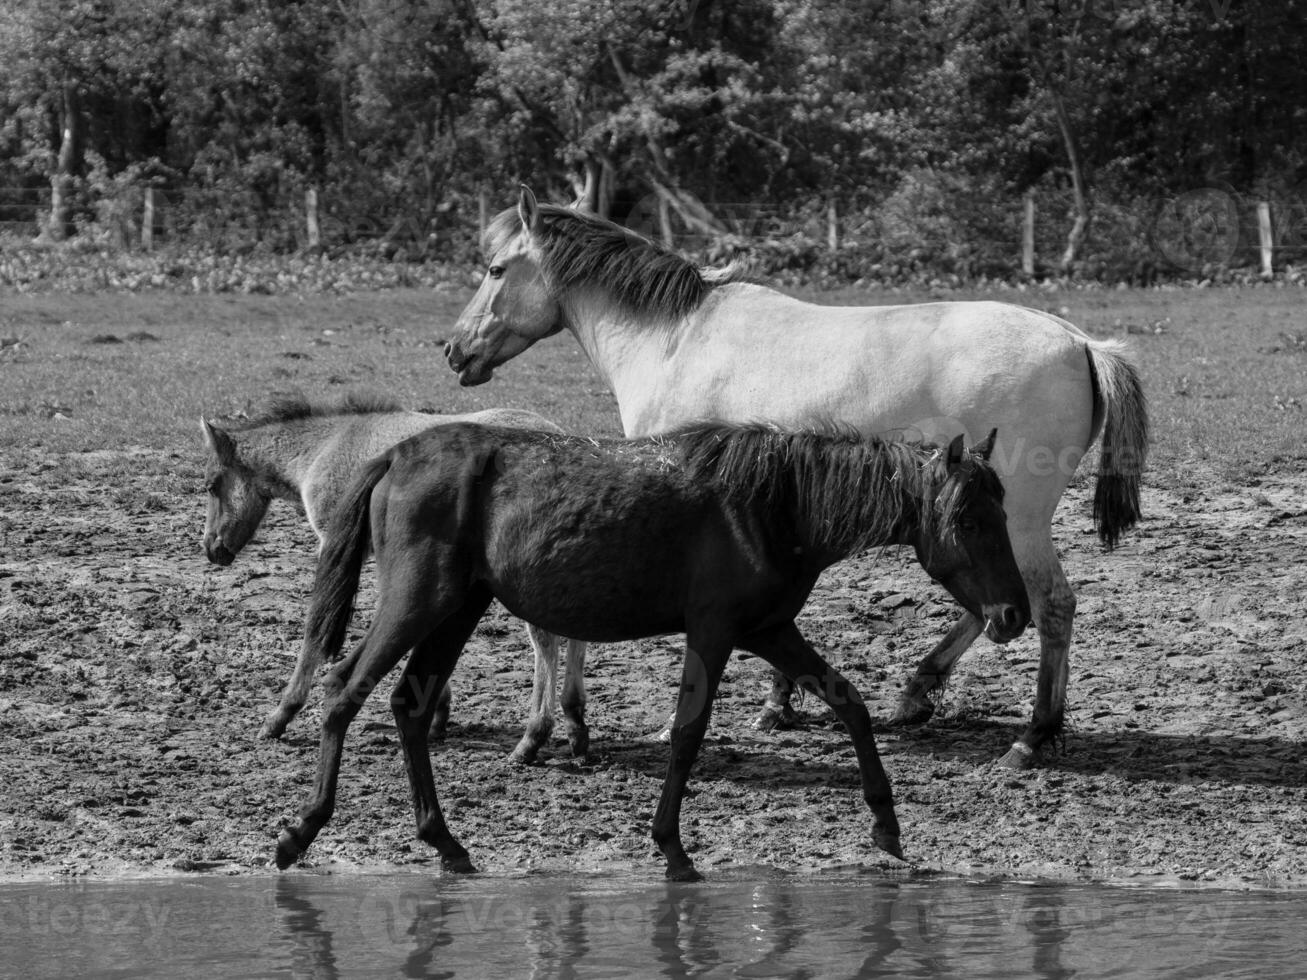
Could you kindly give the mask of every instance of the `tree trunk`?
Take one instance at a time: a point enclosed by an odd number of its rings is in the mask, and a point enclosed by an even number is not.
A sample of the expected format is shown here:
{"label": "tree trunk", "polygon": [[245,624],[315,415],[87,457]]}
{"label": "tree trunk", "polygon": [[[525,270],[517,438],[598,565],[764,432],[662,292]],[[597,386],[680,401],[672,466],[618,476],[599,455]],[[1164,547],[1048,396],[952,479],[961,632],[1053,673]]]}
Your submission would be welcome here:
{"label": "tree trunk", "polygon": [[1065,249],[1060,262],[1060,270],[1064,275],[1070,272],[1088,230],[1092,216],[1084,164],[1065,105],[1057,91],[1051,91],[1057,121],[1067,154],[1073,189],[1074,217],[1073,224],[1067,236]]}
{"label": "tree trunk", "polygon": [[613,181],[613,168],[607,160],[602,158],[588,157],[584,165],[584,173],[573,178],[573,188],[577,196],[573,206],[578,209],[605,218],[609,217],[614,194]]}
{"label": "tree trunk", "polygon": [[72,183],[78,166],[82,136],[82,124],[77,90],[75,84],[67,83],[63,86],[60,119],[60,144],[55,173],[51,176],[51,210],[43,236],[55,241],[62,241],[74,231],[70,217]]}

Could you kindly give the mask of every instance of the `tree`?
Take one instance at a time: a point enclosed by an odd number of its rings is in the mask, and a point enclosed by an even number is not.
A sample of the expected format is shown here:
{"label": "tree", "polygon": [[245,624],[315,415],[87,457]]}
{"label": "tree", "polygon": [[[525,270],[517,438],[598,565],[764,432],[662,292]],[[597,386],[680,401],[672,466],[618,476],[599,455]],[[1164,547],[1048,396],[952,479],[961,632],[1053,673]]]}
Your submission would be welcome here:
{"label": "tree", "polygon": [[5,83],[7,99],[27,121],[28,138],[47,147],[42,155],[37,144],[24,148],[45,159],[42,167],[51,185],[51,207],[42,235],[59,241],[71,231],[72,194],[76,180],[82,175],[88,149],[100,149],[91,143],[91,136],[110,137],[103,129],[92,130],[92,117],[144,98],[158,69],[159,25],[166,6],[159,0],[76,0],[65,3],[54,0],[15,0],[6,6],[7,19],[0,26],[0,61],[7,66]]}

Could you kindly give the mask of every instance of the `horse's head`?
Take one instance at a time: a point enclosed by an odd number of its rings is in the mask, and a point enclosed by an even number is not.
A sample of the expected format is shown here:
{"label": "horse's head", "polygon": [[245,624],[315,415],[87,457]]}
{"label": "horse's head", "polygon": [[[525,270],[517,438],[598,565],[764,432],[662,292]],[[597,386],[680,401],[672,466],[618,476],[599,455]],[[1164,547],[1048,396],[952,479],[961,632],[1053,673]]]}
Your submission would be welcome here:
{"label": "horse's head", "polygon": [[988,463],[997,431],[971,450],[964,449],[962,435],[955,438],[943,455],[944,477],[935,494],[933,520],[924,521],[914,543],[921,565],[968,610],[985,621],[985,634],[997,643],[1005,643],[1019,636],[1030,620],[1031,612],[1026,589],[1014,556],[1006,525],[1001,481]]}
{"label": "horse's head", "polygon": [[532,192],[523,185],[516,214],[517,222],[508,223],[502,214],[487,232],[488,267],[478,291],[460,316],[452,339],[445,346],[446,359],[465,387],[490,381],[494,368],[521,353],[538,340],[557,332],[561,327],[561,306],[542,273],[540,248],[535,236],[540,224],[540,209]]}
{"label": "horse's head", "polygon": [[230,433],[202,418],[201,423],[206,445],[210,452],[205,471],[205,482],[208,498],[203,544],[208,561],[223,566],[230,565],[240,551],[251,538],[266,512],[271,497],[257,485],[252,469],[241,462],[236,442]]}

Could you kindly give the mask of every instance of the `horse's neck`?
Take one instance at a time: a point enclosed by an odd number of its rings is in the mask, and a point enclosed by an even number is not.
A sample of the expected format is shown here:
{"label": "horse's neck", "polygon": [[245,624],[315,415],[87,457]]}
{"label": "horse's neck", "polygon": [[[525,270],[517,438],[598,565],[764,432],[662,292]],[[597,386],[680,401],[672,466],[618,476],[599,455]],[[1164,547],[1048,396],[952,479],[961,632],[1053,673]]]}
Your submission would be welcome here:
{"label": "horse's neck", "polygon": [[875,479],[868,475],[866,483],[856,489],[849,485],[841,485],[824,499],[797,503],[795,521],[805,547],[824,561],[824,567],[870,548],[911,544],[916,539],[921,526],[923,501],[916,480],[896,478],[889,469],[880,471]]}
{"label": "horse's neck", "polygon": [[249,431],[242,436],[242,456],[257,472],[264,491],[273,496],[299,502],[301,489],[310,469],[330,434],[322,419],[308,418],[270,425]]}
{"label": "horse's neck", "polygon": [[[656,378],[661,369],[667,335],[664,331],[618,308],[605,293],[595,290],[575,290],[564,302],[566,324],[596,370],[618,398],[621,410],[623,393],[635,390],[639,378]],[[623,414],[624,433],[629,437],[650,434],[632,430]]]}

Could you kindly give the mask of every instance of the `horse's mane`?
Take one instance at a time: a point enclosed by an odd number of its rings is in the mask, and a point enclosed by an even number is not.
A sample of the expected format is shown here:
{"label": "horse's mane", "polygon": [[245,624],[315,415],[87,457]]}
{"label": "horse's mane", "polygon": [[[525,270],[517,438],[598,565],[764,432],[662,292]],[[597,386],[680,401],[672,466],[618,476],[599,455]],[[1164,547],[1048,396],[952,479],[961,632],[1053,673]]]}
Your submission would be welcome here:
{"label": "horse's mane", "polygon": [[1002,501],[1003,486],[994,470],[978,456],[965,455],[960,478],[951,482],[944,450],[935,445],[865,437],[851,427],[832,424],[815,429],[789,431],[765,424],[724,425],[695,424],[675,432],[688,477],[694,481],[711,481],[762,506],[778,518],[792,520],[797,510],[806,515],[806,538],[853,552],[891,539],[906,522],[919,527],[929,536],[952,531],[959,513],[979,493],[987,492]]}
{"label": "horse's mane", "polygon": [[[541,271],[555,291],[589,283],[600,283],[629,314],[677,319],[695,310],[713,288],[740,279],[740,270],[732,265],[723,270],[704,270],[668,248],[629,229],[597,216],[557,205],[540,204],[540,220],[533,234],[542,254]],[[517,210],[510,208],[497,215],[489,224],[483,238],[483,252],[492,257],[523,229]]]}
{"label": "horse's mane", "polygon": [[220,420],[222,427],[230,431],[239,432],[274,424],[289,422],[309,418],[396,412],[404,410],[404,406],[387,396],[374,392],[352,392],[333,399],[310,399],[300,391],[282,391],[269,394],[254,413],[246,417],[228,417]]}

